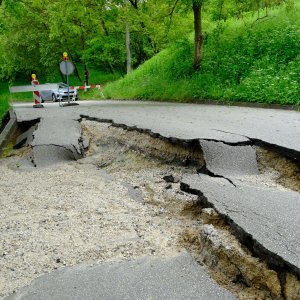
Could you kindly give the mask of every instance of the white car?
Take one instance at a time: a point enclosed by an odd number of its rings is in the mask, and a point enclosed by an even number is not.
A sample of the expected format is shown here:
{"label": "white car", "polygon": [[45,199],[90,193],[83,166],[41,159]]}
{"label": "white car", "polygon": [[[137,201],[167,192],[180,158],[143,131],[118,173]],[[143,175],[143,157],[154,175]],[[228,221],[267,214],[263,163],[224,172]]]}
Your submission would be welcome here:
{"label": "white car", "polygon": [[[64,83],[58,83],[58,89],[46,90],[40,92],[42,102],[47,101],[52,101],[54,102],[68,100],[68,85]],[[71,87],[70,86],[69,91],[70,97],[69,95],[70,100],[79,100],[79,98],[78,91],[75,89]]]}

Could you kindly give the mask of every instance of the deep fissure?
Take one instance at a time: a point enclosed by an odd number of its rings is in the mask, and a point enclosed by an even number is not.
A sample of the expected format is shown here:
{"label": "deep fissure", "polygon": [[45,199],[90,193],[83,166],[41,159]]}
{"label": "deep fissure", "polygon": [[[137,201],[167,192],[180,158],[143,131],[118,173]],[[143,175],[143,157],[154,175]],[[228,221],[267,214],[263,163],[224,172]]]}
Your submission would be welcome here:
{"label": "deep fissure", "polygon": [[200,174],[204,174],[209,176],[218,178],[222,178],[226,180],[235,187],[236,187],[236,186],[231,179],[227,178],[227,177],[216,174],[212,172],[208,169],[207,168],[206,166],[201,167],[203,168],[197,169],[197,173]]}
{"label": "deep fissure", "polygon": [[[280,295],[281,293],[282,298],[286,298],[284,293],[285,273],[290,272],[294,274],[299,278],[299,270],[285,262],[278,256],[275,254],[271,253],[261,245],[256,242],[252,237],[225,215],[219,215],[230,228],[230,230],[247,249],[251,252],[254,257],[258,257],[267,263],[271,269],[275,270],[278,275],[281,286]],[[201,148],[199,142],[192,141],[192,143],[185,141],[181,141],[178,139],[170,138],[170,139],[163,137],[158,134],[154,134],[148,130],[139,129],[135,127],[127,127],[126,125],[114,124],[111,120],[109,123],[111,128],[121,128],[128,132],[135,132],[148,135],[155,139],[158,139],[164,142],[169,142],[178,146],[189,147],[190,144],[200,152]],[[206,207],[215,208],[204,195],[199,190],[192,190],[187,186],[182,183],[180,185],[182,191],[191,194],[197,195],[202,206]],[[226,179],[232,184],[233,184],[230,179],[214,174],[207,169],[205,164],[202,160],[201,166],[197,171],[201,170],[201,173],[205,173],[209,176],[220,177]],[[242,273],[233,280],[239,283],[244,281]],[[131,145],[129,149],[137,150],[141,153],[144,153],[140,146],[134,147]],[[106,121],[90,118],[95,121],[102,123],[107,123]],[[178,160],[171,159],[169,162],[178,163]],[[181,161],[181,165],[185,165],[186,160]],[[88,120],[88,116],[84,116],[84,119]],[[151,157],[154,154],[150,154]]]}

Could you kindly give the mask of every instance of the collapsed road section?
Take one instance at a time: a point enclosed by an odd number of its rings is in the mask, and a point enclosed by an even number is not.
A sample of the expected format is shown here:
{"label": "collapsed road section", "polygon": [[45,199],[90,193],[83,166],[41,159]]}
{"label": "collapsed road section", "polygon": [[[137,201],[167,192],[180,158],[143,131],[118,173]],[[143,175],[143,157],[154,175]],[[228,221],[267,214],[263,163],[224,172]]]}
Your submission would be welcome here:
{"label": "collapsed road section", "polygon": [[[217,136],[201,138],[185,138],[165,135],[133,124],[119,123],[100,117],[90,116],[85,113],[79,117],[67,122],[71,131],[62,131],[63,135],[70,135],[71,139],[51,138],[61,133],[57,128],[51,129],[54,121],[40,121],[35,131],[30,133],[34,138],[27,151],[33,153],[35,147],[46,146],[47,151],[41,153],[33,169],[41,175],[45,166],[50,175],[57,168],[56,175],[61,186],[63,175],[72,185],[72,180],[76,181],[77,198],[62,193],[55,208],[64,207],[63,215],[74,210],[78,202],[88,205],[91,195],[96,194],[103,207],[98,218],[97,208],[92,208],[90,218],[76,225],[79,231],[73,234],[76,240],[66,246],[69,251],[74,247],[80,248],[81,226],[91,225],[91,244],[94,261],[101,262],[111,259],[132,259],[142,254],[169,257],[185,249],[218,283],[240,299],[298,299],[300,294],[299,275],[299,242],[300,238],[299,217],[299,189],[300,185],[298,152],[290,151],[284,156],[282,150],[272,151],[269,141],[266,148],[258,147],[253,139],[225,133],[231,137],[218,140]],[[120,216],[114,216],[114,200],[110,207],[105,199],[109,199],[106,193],[121,190],[127,195],[117,196],[115,205],[122,205],[124,213],[121,218],[121,229],[132,226],[132,232],[121,241],[113,232]],[[52,145],[61,146],[73,155],[66,157],[55,150],[56,159],[48,160],[47,153]],[[54,259],[68,266],[79,263],[77,258],[64,252],[63,256]],[[13,156],[7,165],[10,170],[28,172],[21,165],[19,158]],[[87,187],[77,179],[74,167],[91,186]],[[71,170],[73,179],[59,172],[64,168]],[[51,208],[53,199],[49,190],[47,206]],[[96,251],[93,236],[100,248]],[[137,218],[131,216],[133,206]],[[111,225],[112,231],[101,229]],[[53,264],[49,262],[49,270],[53,272]],[[42,274],[38,266],[36,274]],[[99,192],[100,185],[106,187]],[[55,248],[62,252],[57,243]],[[67,222],[75,222],[69,217]],[[126,219],[133,221],[128,225]],[[88,258],[81,258],[82,263]],[[11,167],[19,163],[17,168]],[[80,189],[86,194],[86,199]],[[99,237],[99,231],[104,235]]]}
{"label": "collapsed road section", "polygon": [[[189,167],[189,172],[183,170],[180,179],[174,180],[174,176],[164,177],[167,182],[180,182],[181,191],[198,195],[198,204],[203,210],[194,210],[209,220],[217,219],[223,226],[227,226],[229,231],[251,254],[267,264],[270,270],[262,272],[262,267],[258,262],[254,263],[247,260],[245,254],[243,259],[239,259],[240,265],[236,267],[238,271],[234,272],[237,278],[231,280],[243,282],[246,286],[267,285],[272,297],[282,297],[288,299],[296,299],[299,295],[299,283],[300,227],[299,192],[291,191],[276,183],[277,179],[285,176],[272,168],[272,164],[267,168],[265,163],[264,168],[257,163],[256,152],[257,148],[249,145],[228,145],[222,142],[208,141],[199,141],[198,145],[193,141],[184,141],[163,138],[155,134],[149,134],[149,132],[112,123],[110,138],[114,144],[125,145],[131,149],[150,157],[163,158],[164,162],[174,163]],[[288,166],[295,171],[292,174],[295,189],[299,190],[300,183],[299,172],[299,166],[292,160]],[[104,132],[107,125],[102,125],[102,130],[97,134],[98,145],[101,149],[102,143],[107,144]],[[204,237],[207,229],[210,236],[220,236],[214,230],[207,227],[198,235]],[[100,163],[100,167],[110,165],[115,159],[105,159],[104,165]],[[225,252],[228,259],[232,254],[232,244]],[[198,254],[203,245],[203,240],[199,244]],[[235,259],[231,257],[231,269]],[[200,174],[192,174],[192,170],[196,171]],[[114,155],[119,152],[114,149]],[[206,209],[213,209],[209,213]],[[123,127],[121,131],[117,128]],[[108,157],[104,156],[98,160]],[[103,148],[100,154],[104,153]],[[215,222],[207,222],[211,224]]]}
{"label": "collapsed road section", "polygon": [[19,122],[19,129],[22,133],[16,139],[14,149],[18,149],[23,147],[30,146],[30,150],[27,156],[23,157],[17,166],[25,168],[46,167],[57,163],[76,160],[83,157],[84,153],[84,147],[88,146],[81,140],[81,127],[77,120],[68,120],[57,118],[54,119],[50,118],[43,118],[34,120]]}

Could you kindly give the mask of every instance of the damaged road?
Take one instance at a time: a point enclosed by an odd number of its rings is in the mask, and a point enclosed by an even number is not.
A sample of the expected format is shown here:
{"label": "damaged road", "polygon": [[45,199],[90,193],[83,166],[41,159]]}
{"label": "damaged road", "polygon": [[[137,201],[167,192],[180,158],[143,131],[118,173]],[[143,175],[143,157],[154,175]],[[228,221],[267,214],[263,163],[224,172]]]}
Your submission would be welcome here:
{"label": "damaged road", "polygon": [[[128,190],[128,195],[141,205],[152,203],[147,197],[156,198],[146,185],[141,189],[139,179],[134,176],[125,162],[132,157],[126,151],[134,151],[146,156],[157,158],[171,164],[178,163],[186,168],[163,176],[167,182],[165,189],[172,191],[178,186],[177,192],[196,196],[197,200],[192,206],[195,210],[192,217],[200,218],[192,231],[187,230],[182,243],[197,261],[208,266],[214,279],[241,299],[245,296],[236,285],[236,283],[252,295],[261,291],[257,299],[296,299],[300,292],[299,284],[300,272],[300,193],[299,163],[300,159],[300,118],[298,112],[247,108],[195,105],[186,105],[132,102],[103,101],[96,103],[84,103],[77,107],[60,108],[51,104],[39,111],[21,105],[14,108],[19,122],[34,122],[36,127],[36,131],[29,130],[28,139],[31,149],[27,156],[25,164],[23,156],[17,163],[16,169],[25,171],[29,168],[43,168],[63,162],[75,160],[84,165],[96,165],[103,173],[104,179],[108,181],[115,180],[110,177],[119,168],[128,173],[128,178],[121,174],[119,184]],[[222,236],[221,232],[232,236],[229,240],[240,244],[235,253],[242,253],[242,248],[248,249],[243,256],[251,255],[238,266],[225,268],[215,264],[203,254],[203,248],[213,236]],[[95,121],[83,126],[93,127],[92,123],[104,123],[106,127],[100,127],[97,135],[82,134],[82,123]],[[88,140],[94,140],[89,149],[98,148],[90,155],[83,150],[88,148]],[[228,246],[226,241],[223,251],[230,257],[232,246]],[[257,274],[264,274],[265,280],[249,271],[253,264]],[[108,125],[110,129],[108,136],[101,136]],[[197,234],[197,227],[201,227],[201,222],[207,223]],[[217,235],[214,230],[221,230]],[[261,262],[266,265],[258,267]],[[228,279],[220,279],[224,275]],[[218,241],[217,245],[224,245]]]}
{"label": "damaged road", "polygon": [[295,111],[286,111],[282,110],[204,105],[180,104],[132,101],[86,101],[81,103],[79,107],[74,108],[70,107],[62,111],[56,105],[50,104],[46,104],[46,109],[38,112],[31,109],[31,105],[17,104],[14,107],[19,121],[24,121],[37,118],[37,114],[43,118],[54,117],[59,116],[63,118],[67,118],[78,119],[82,116],[86,115],[90,118],[114,122],[116,124],[124,124],[128,127],[146,130],[155,135],[160,135],[166,138],[171,138],[183,140],[190,140],[194,139],[222,141],[228,144],[236,145],[241,144],[261,144],[275,148],[294,158],[300,160],[300,145],[299,141],[300,129],[299,125],[300,121],[299,113]]}
{"label": "damaged road", "polygon": [[[221,288],[210,278],[206,272],[201,270],[195,261],[186,252],[181,255],[167,259],[163,259],[152,257],[145,257],[130,261],[111,263],[104,263],[97,266],[81,265],[71,268],[67,268],[37,279],[34,284],[23,291],[18,295],[18,299],[39,300],[68,299],[122,299],[126,300],[137,299],[149,299],[149,294],[154,299],[225,299],[223,300],[235,299],[233,295]],[[16,298],[12,296],[7,298],[7,300]]]}
{"label": "damaged road", "polygon": [[57,162],[69,160],[77,160],[83,156],[83,145],[80,143],[81,139],[81,127],[77,120],[67,119],[58,116],[50,118],[42,118],[39,123],[37,129],[34,133],[34,139],[31,145],[33,148],[33,160],[35,165],[40,166],[46,166]]}
{"label": "damaged road", "polygon": [[34,167],[46,167],[55,163],[77,160],[82,157],[84,152],[83,145],[81,142],[81,127],[77,120],[74,120],[66,118],[62,118],[59,116],[50,116],[46,118],[30,119],[20,122],[30,123],[34,124],[18,138],[15,148],[19,148],[29,144],[32,148],[32,152],[31,155],[27,157],[28,162]]}
{"label": "damaged road", "polygon": [[282,272],[287,271],[295,274],[299,277],[300,263],[299,257],[300,249],[300,224],[299,193],[293,191],[279,190],[256,183],[234,181],[236,186],[221,178],[213,178],[209,176],[200,174],[201,175],[188,175],[183,178],[182,183],[182,190],[199,195],[204,206],[213,208],[224,217],[239,238],[239,240],[251,250],[256,255],[268,261],[269,265]]}

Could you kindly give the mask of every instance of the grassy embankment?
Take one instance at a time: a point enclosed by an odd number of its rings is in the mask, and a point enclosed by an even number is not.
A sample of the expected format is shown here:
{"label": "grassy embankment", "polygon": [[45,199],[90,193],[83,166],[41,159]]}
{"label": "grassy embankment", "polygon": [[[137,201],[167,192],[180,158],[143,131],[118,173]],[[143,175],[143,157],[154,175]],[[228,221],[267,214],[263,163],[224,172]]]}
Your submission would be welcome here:
{"label": "grassy embankment", "polygon": [[0,83],[0,127],[1,129],[2,120],[9,108],[9,100],[8,87],[6,84]]}
{"label": "grassy embankment", "polygon": [[213,28],[213,24],[206,21],[205,24],[207,29],[202,67],[200,71],[195,73],[192,68],[193,48],[193,41],[190,37],[163,51],[145,63],[125,78],[107,85],[104,89],[105,95],[110,98],[125,99],[152,99],[166,101],[199,101],[207,99],[224,101],[235,101],[300,105],[300,6],[298,1],[293,8],[284,6],[270,11],[268,17],[258,20],[250,15],[242,20],[231,19],[217,27]]}

